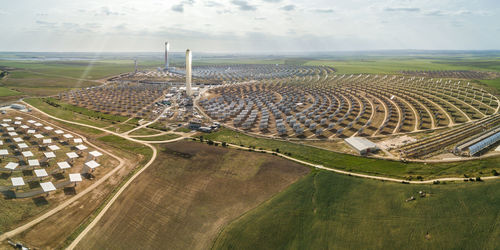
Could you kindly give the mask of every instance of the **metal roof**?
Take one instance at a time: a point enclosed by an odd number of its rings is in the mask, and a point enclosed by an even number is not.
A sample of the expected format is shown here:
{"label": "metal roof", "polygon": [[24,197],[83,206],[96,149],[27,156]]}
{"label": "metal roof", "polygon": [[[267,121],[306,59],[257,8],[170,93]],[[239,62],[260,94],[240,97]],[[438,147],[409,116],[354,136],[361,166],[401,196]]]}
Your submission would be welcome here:
{"label": "metal roof", "polygon": [[361,137],[352,137],[345,139],[346,144],[347,143],[354,148],[359,151],[363,151],[369,149],[377,148],[376,144],[372,142],[365,138]]}

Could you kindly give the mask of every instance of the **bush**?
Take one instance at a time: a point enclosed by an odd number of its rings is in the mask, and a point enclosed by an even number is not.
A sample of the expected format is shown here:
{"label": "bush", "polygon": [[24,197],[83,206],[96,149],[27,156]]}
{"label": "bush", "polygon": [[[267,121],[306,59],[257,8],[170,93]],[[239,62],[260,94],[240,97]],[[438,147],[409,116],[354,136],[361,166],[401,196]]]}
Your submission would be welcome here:
{"label": "bush", "polygon": [[222,147],[227,147],[228,146],[226,142],[222,142],[221,146],[222,144]]}
{"label": "bush", "polygon": [[212,145],[215,143],[211,140],[208,140],[207,143],[208,145]]}
{"label": "bush", "polygon": [[496,170],[492,170],[493,177],[494,176],[499,176],[499,174]]}
{"label": "bush", "polygon": [[435,184],[440,184],[440,181],[438,180],[436,180],[432,183]]}
{"label": "bush", "polygon": [[476,177],[476,181],[481,181],[483,180],[479,177]]}

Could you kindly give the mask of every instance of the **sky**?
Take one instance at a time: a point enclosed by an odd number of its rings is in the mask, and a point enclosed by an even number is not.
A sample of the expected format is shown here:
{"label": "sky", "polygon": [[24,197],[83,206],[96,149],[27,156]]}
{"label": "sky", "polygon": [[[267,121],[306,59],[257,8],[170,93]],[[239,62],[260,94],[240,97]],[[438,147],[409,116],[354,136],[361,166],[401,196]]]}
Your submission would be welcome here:
{"label": "sky", "polygon": [[424,50],[479,50],[500,49],[500,1],[496,0],[219,0],[87,0],[83,1],[59,0],[0,0],[0,51],[77,52],[154,52],[163,50],[165,40],[170,42],[172,51],[182,51],[189,47],[192,51],[209,52],[251,53],[389,50],[415,49]]}

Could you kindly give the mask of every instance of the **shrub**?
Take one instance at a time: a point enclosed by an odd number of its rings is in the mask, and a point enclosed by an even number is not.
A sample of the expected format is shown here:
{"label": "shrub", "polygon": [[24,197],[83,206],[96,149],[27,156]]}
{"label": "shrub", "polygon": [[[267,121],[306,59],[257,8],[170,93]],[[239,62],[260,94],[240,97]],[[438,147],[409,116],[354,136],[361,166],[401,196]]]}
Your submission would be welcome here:
{"label": "shrub", "polygon": [[482,181],[481,177],[477,176],[479,177],[476,177],[476,181]]}
{"label": "shrub", "polygon": [[492,170],[492,174],[495,176],[499,176],[499,174],[496,170]]}

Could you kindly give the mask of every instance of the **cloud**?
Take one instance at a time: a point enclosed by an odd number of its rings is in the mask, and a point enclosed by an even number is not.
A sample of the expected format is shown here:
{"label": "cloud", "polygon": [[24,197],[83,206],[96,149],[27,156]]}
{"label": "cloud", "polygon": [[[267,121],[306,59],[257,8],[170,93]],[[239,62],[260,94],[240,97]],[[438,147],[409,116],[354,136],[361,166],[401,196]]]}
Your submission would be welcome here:
{"label": "cloud", "polygon": [[469,15],[488,16],[490,13],[487,11],[481,11],[461,10],[452,11],[444,10],[428,10],[423,12],[425,16],[464,16]]}
{"label": "cloud", "polygon": [[336,12],[332,9],[331,8],[327,9],[316,9],[312,10],[313,12],[320,13],[332,13]]}
{"label": "cloud", "polygon": [[171,7],[171,10],[176,12],[183,13],[184,11],[184,6],[181,2],[180,4],[174,5]]}
{"label": "cloud", "polygon": [[288,5],[286,5],[280,8],[281,10],[286,11],[292,11],[296,9],[296,6],[292,4]]}
{"label": "cloud", "polygon": [[184,11],[184,5],[186,5],[193,6],[195,2],[194,0],[185,0],[180,3],[171,7],[171,10],[176,12],[183,13]]}
{"label": "cloud", "polygon": [[385,8],[384,11],[389,12],[420,12],[420,8],[401,7],[392,8],[388,7],[389,8]]}
{"label": "cloud", "polygon": [[215,1],[208,1],[203,4],[207,7],[223,7],[223,5]]}
{"label": "cloud", "polygon": [[282,1],[283,0],[263,0],[264,2],[273,3],[278,3]]}
{"label": "cloud", "polygon": [[264,17],[256,17],[253,19],[260,21],[266,20],[266,18]]}
{"label": "cloud", "polygon": [[257,10],[257,7],[253,5],[250,5],[247,1],[241,0],[233,0],[230,2],[234,5],[238,6],[238,8],[242,11],[253,11]]}
{"label": "cloud", "polygon": [[49,22],[41,20],[36,20],[36,24],[41,25],[39,26],[50,27],[54,27],[58,24],[55,22]]}
{"label": "cloud", "polygon": [[103,6],[97,14],[109,16],[116,15],[121,15],[121,13],[113,11],[108,7],[107,6]]}

